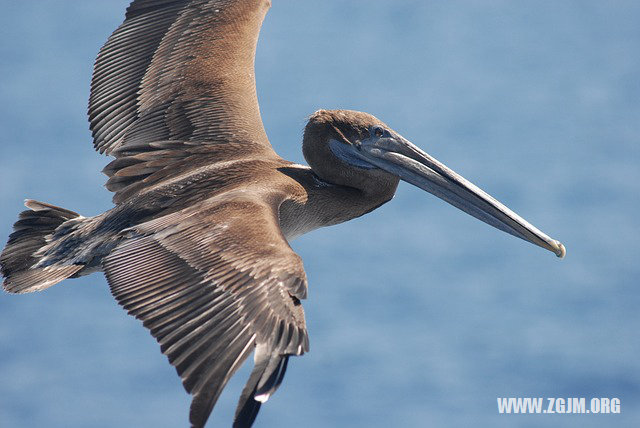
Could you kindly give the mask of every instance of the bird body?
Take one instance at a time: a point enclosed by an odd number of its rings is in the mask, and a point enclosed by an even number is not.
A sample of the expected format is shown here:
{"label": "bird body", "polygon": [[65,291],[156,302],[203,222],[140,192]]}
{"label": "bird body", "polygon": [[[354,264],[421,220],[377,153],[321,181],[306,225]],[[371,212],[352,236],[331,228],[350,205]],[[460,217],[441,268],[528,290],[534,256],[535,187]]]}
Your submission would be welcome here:
{"label": "bird body", "polygon": [[91,88],[89,117],[96,150],[115,158],[104,169],[115,207],[92,218],[46,203],[28,200],[0,257],[4,289],[12,294],[40,291],[65,279],[103,271],[116,300],[151,331],[193,398],[189,417],[193,427],[204,426],[224,386],[251,353],[255,364],[239,401],[233,426],[250,427],[262,405],[281,384],[290,356],[302,355],[310,347],[301,301],[307,297],[308,283],[300,257],[290,248],[288,241],[311,230],[344,222],[369,212],[391,200],[401,179],[415,185],[494,227],[564,256],[565,248],[370,114],[345,110],[319,110],[310,116],[304,131],[302,150],[309,167],[284,160],[272,150],[261,122],[254,80],[254,57],[260,26],[271,2],[264,0],[169,1],[135,0],[127,10],[125,21],[111,36],[97,57]]}

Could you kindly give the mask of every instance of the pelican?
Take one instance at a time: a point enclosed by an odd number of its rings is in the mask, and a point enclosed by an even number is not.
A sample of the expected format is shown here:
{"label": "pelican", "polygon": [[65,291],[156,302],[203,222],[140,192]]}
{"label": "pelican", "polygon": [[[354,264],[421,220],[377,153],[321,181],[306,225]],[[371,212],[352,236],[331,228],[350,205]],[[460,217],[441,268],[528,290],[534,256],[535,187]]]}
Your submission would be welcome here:
{"label": "pelican", "polygon": [[21,294],[45,289],[61,281],[99,271],[104,273],[115,300],[148,329],[181,377],[185,390],[193,396],[189,414],[191,427],[203,427],[228,380],[253,352],[254,367],[240,396],[233,427],[251,427],[261,406],[281,385],[290,356],[299,356],[310,350],[302,303],[307,296],[307,280],[301,259],[290,247],[287,241],[316,228],[341,223],[368,213],[392,199],[400,180],[411,183],[490,225],[563,257],[566,248],[370,114],[344,110],[319,110],[309,117],[303,133],[302,150],[309,167],[281,159],[270,145],[261,120],[254,78],[254,57],[260,28],[270,5],[270,0],[136,0],[128,7],[124,22],[114,31],[100,51],[94,67],[88,113],[95,149],[114,158],[104,169],[115,207],[92,218],[43,202],[28,200],[0,257],[4,291]]}

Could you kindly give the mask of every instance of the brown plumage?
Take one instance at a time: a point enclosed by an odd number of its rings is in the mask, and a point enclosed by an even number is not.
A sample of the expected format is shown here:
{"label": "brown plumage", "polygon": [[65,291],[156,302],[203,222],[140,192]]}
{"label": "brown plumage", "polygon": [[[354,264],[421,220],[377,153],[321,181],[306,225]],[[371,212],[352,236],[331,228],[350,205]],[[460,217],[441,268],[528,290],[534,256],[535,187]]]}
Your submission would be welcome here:
{"label": "brown plumage", "polygon": [[564,248],[476,187],[416,147],[370,114],[340,110],[322,110],[312,114],[304,131],[303,152],[310,168],[283,160],[271,149],[261,121],[254,80],[254,57],[260,26],[271,3],[267,0],[162,1],[136,0],[127,9],[125,21],[111,36],[97,57],[91,88],[89,117],[96,150],[116,158],[106,166],[107,188],[114,192],[115,208],[89,219],[69,210],[29,200],[0,258],[4,290],[13,293],[37,292],[63,280],[103,270],[115,299],[148,328],[180,375],[186,390],[193,396],[189,420],[194,427],[203,427],[227,381],[253,351],[254,368],[239,400],[234,426],[251,427],[260,406],[281,384],[289,357],[310,350],[301,300],[307,296],[307,282],[301,259],[292,250],[287,241],[314,228],[340,223],[364,214],[392,199],[400,179],[416,185],[497,228],[564,256]]}

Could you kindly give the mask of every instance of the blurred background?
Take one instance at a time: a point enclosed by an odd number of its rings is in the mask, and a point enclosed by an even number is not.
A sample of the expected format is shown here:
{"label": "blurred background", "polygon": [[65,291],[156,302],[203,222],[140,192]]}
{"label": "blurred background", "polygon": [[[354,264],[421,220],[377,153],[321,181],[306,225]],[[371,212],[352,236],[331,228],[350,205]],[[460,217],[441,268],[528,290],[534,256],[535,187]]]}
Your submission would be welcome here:
{"label": "blurred background", "polygon": [[[304,162],[299,145],[306,117],[320,107],[367,110],[567,246],[566,260],[487,226],[404,182],[393,201],[363,218],[311,233],[291,243],[305,261],[311,292],[305,304],[312,352],[291,361],[285,382],[258,417],[259,427],[581,426],[640,426],[640,341],[638,337],[640,293],[640,3],[633,1],[375,1],[367,2],[274,0],[261,34],[256,62],[258,90],[265,127],[278,154],[293,161]],[[0,295],[0,427],[142,427],[187,426],[189,397],[148,331],[116,305],[101,274],[66,282],[36,295]],[[101,170],[110,159],[93,152],[86,114],[92,64],[101,45],[122,20],[127,1],[4,1],[0,1],[0,241],[5,242],[26,196],[94,216],[112,206]],[[621,398],[621,415],[498,415],[496,397],[517,397]],[[238,395],[250,371],[248,365],[234,378],[219,401],[208,427],[230,426]]]}

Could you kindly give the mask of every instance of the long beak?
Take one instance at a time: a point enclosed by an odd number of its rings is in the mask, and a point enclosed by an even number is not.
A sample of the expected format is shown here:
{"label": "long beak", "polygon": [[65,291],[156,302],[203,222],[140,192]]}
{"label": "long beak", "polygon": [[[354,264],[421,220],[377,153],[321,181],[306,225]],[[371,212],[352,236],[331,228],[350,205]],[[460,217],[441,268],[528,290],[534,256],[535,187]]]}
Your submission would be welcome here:
{"label": "long beak", "polygon": [[562,243],[549,237],[538,229],[491,196],[464,178],[405,139],[399,136],[382,139],[371,145],[364,144],[359,147],[359,154],[370,163],[399,177],[403,180],[431,193],[480,220],[498,229],[553,252],[560,258],[565,257],[566,251]]}

